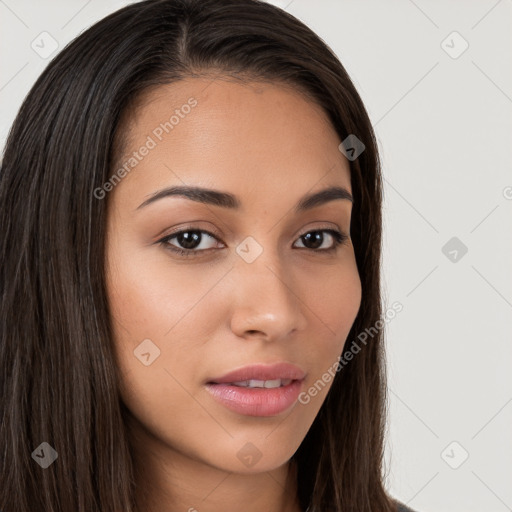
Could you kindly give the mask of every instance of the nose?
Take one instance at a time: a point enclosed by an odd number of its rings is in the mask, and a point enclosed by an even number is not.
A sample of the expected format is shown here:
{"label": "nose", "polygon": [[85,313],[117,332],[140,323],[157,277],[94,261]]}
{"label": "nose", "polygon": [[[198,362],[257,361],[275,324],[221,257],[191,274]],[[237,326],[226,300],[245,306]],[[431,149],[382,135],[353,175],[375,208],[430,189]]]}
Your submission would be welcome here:
{"label": "nose", "polygon": [[268,341],[286,339],[295,331],[303,331],[308,323],[304,313],[306,306],[304,300],[300,295],[297,284],[293,282],[293,273],[291,269],[284,269],[282,263],[268,251],[264,251],[253,263],[248,263],[242,259],[237,261],[231,275],[233,290],[233,305],[231,323],[231,329],[237,336],[245,338],[253,337],[262,338]]}

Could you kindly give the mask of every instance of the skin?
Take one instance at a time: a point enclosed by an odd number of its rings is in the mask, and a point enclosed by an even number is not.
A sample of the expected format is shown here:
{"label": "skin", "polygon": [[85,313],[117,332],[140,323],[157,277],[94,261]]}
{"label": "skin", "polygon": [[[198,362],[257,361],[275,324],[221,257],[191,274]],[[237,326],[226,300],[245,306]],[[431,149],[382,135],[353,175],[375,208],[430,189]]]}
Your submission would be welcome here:
{"label": "skin", "polygon": [[[199,102],[106,196],[109,203],[106,263],[107,289],[114,332],[116,356],[121,376],[120,395],[129,412],[127,426],[136,460],[138,503],[144,512],[213,512],[243,510],[247,512],[301,512],[296,496],[296,466],[290,461],[313,422],[331,386],[332,379],[306,405],[298,402],[284,413],[269,417],[246,416],[230,411],[213,399],[204,386],[206,381],[248,364],[287,361],[301,367],[307,374],[301,390],[307,390],[337,361],[361,304],[361,285],[350,235],[351,201],[338,198],[296,215],[294,206],[303,195],[335,185],[352,192],[349,163],[337,147],[341,141],[322,109],[295,90],[281,84],[249,82],[241,83],[221,77],[188,79],[148,91],[124,125],[124,135],[128,135],[125,158],[142,146],[154,129],[192,96]],[[137,210],[138,206],[162,188],[185,184],[211,188],[235,194],[242,204],[240,211],[200,203],[178,196],[163,198]],[[160,239],[184,228],[214,232],[217,240],[203,233],[195,258],[172,253]],[[250,235],[264,250],[251,264],[236,253],[237,246]],[[160,355],[146,367],[133,352],[147,338],[160,350]],[[236,455],[250,441],[261,453],[260,461],[248,468]],[[331,253],[321,251],[334,246],[334,238],[324,230],[336,229],[349,237]],[[322,231],[324,240],[316,246],[301,236],[309,232]],[[165,243],[183,249],[183,238],[175,237]]]}

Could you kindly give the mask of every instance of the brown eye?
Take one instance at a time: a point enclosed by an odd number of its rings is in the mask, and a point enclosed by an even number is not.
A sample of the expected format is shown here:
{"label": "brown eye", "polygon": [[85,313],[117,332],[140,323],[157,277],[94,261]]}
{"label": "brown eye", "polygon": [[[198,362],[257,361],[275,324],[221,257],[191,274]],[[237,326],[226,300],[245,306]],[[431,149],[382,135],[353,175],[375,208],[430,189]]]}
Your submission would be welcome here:
{"label": "brown eye", "polygon": [[185,249],[195,249],[201,243],[202,239],[201,232],[197,231],[185,231],[181,232],[173,237],[177,240],[178,244]]}
{"label": "brown eye", "polygon": [[[217,237],[211,233],[205,230],[188,228],[169,235],[159,240],[166,248],[181,255],[187,256],[190,255],[194,256],[197,253],[208,250],[215,247],[208,246],[209,239],[217,240]],[[170,241],[175,239],[177,240],[174,244]]]}
{"label": "brown eye", "polygon": [[[319,252],[327,252],[335,250],[338,246],[347,240],[348,236],[336,230],[329,229],[327,230],[317,230],[311,231],[301,236],[299,240],[303,241],[304,248]],[[330,238],[333,240],[327,247],[321,248],[325,241]],[[325,237],[324,233],[328,233],[328,237]]]}

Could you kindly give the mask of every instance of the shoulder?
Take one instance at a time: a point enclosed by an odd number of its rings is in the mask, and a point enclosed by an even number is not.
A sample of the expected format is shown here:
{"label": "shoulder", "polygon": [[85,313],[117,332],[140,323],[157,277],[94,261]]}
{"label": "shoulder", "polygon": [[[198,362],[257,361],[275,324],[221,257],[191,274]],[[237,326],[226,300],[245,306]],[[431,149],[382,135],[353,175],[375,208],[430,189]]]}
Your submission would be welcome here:
{"label": "shoulder", "polygon": [[397,512],[416,512],[416,511],[408,507],[404,504],[400,502],[397,502],[398,508],[397,507]]}

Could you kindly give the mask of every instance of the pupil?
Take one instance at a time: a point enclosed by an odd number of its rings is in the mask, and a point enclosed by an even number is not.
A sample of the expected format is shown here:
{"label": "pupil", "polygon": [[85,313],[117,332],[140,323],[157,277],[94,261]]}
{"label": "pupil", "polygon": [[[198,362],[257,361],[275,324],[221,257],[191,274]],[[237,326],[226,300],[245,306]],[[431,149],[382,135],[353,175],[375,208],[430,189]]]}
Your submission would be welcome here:
{"label": "pupil", "polygon": [[186,249],[192,249],[196,247],[200,243],[201,239],[201,234],[197,231],[192,231],[188,232],[184,232],[178,235],[178,241],[181,246]]}
{"label": "pupil", "polygon": [[309,248],[317,248],[321,246],[323,242],[323,233],[319,231],[311,233],[309,233],[303,236],[303,241],[306,246],[308,245],[313,238],[313,242],[312,245],[314,246]]}

